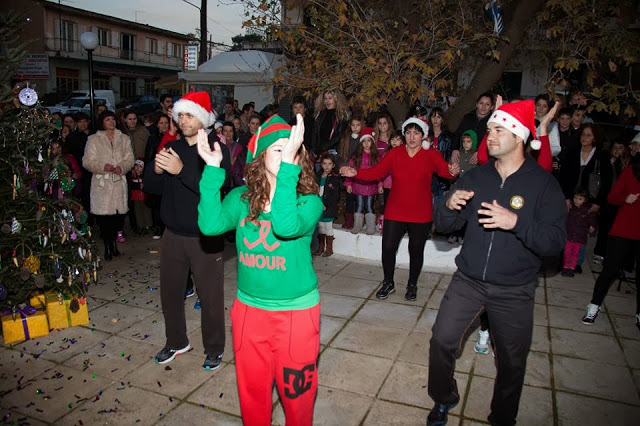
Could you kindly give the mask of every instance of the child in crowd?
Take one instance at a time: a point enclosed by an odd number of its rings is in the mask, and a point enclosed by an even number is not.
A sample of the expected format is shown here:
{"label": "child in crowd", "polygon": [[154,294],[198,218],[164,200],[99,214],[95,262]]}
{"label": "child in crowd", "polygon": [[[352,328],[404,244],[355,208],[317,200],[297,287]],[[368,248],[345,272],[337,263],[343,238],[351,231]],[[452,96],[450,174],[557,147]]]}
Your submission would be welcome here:
{"label": "child in crowd", "polygon": [[[459,164],[460,170],[460,177],[471,169],[477,165],[471,163],[471,159],[477,151],[477,133],[473,130],[467,130],[461,135],[460,146]],[[464,240],[464,233],[466,228],[452,232],[447,239],[448,243],[454,244],[458,241],[461,245]]]}
{"label": "child in crowd", "polygon": [[146,195],[143,187],[144,161],[141,159],[137,159],[134,164],[134,166],[128,176],[130,192],[130,199],[137,227],[137,232],[141,234],[146,233],[149,228],[153,225],[152,220],[151,209],[146,203]]}
{"label": "child in crowd", "polygon": [[564,250],[564,260],[563,269],[561,275],[569,277],[573,277],[580,250],[587,242],[588,234],[595,232],[596,220],[596,213],[591,211],[591,204],[587,202],[589,195],[585,189],[579,188],[574,193],[572,206],[568,213],[567,222],[567,241]]}
{"label": "child in crowd", "polygon": [[374,133],[376,136],[377,141],[376,143],[376,147],[378,151],[378,157],[381,159],[389,147],[389,142],[394,129],[393,123],[391,118],[389,114],[383,111],[376,120],[374,128]]}
{"label": "child in crowd", "polygon": [[461,149],[459,158],[460,176],[461,177],[467,172],[478,164],[471,164],[471,159],[477,151],[477,133],[473,130],[466,130],[461,137]]}
{"label": "child in crowd", "polygon": [[[343,166],[348,165],[350,159],[354,154],[359,143],[360,133],[361,133],[364,121],[361,117],[355,115],[351,117],[349,125],[350,129],[345,132],[340,142],[338,156],[338,165]],[[345,219],[342,228],[345,229],[352,229],[354,224],[355,196],[348,192],[346,193],[344,211]]]}
{"label": "child in crowd", "polygon": [[[382,213],[378,217],[377,226],[381,236],[383,231],[384,215],[384,205],[385,207],[389,196],[392,184],[392,178],[390,173],[383,181],[383,194]],[[405,140],[401,130],[397,129],[392,132],[391,131],[388,151],[394,148],[405,144]]]}
{"label": "child in crowd", "polygon": [[333,253],[333,244],[334,240],[333,223],[337,215],[338,204],[340,199],[340,176],[336,173],[334,157],[327,153],[322,155],[321,160],[321,164],[322,170],[318,177],[319,189],[319,195],[322,199],[323,205],[323,213],[321,218],[317,225],[319,248],[312,254],[316,256],[330,257]]}
{"label": "child in crowd", "polygon": [[[373,207],[374,195],[383,193],[382,181],[367,182],[352,178],[347,178],[344,183],[348,194],[353,194],[356,198],[356,209],[354,215],[354,225],[351,233],[358,234],[363,228],[364,223],[367,235],[373,235],[375,231],[375,222],[376,216]],[[362,131],[360,138],[360,142],[353,156],[349,162],[350,167],[357,169],[367,169],[375,165],[378,161],[378,152],[375,146],[375,136],[372,127],[365,127]]]}

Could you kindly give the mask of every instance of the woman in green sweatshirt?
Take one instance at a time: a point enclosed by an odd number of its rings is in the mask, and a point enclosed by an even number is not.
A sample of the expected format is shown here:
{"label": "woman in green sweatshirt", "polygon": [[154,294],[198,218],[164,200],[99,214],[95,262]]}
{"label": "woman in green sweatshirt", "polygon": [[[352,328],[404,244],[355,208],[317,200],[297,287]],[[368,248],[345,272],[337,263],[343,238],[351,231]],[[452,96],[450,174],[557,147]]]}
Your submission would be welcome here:
{"label": "woman in green sweatshirt", "polygon": [[200,184],[199,226],[203,235],[219,235],[236,228],[236,243],[238,254],[237,298],[231,311],[232,329],[241,412],[245,425],[271,425],[272,389],[274,379],[284,408],[287,424],[312,425],[313,406],[317,390],[317,359],[319,347],[319,330],[320,308],[316,277],[309,248],[314,230],[323,210],[312,166],[302,145],[304,132],[303,118],[298,115],[297,125],[292,127],[276,114],[263,124],[249,142],[245,179],[246,185],[232,190],[221,203],[220,191],[226,172],[220,168],[222,154],[216,142],[212,151],[203,131],[198,143],[198,152],[206,163]]}

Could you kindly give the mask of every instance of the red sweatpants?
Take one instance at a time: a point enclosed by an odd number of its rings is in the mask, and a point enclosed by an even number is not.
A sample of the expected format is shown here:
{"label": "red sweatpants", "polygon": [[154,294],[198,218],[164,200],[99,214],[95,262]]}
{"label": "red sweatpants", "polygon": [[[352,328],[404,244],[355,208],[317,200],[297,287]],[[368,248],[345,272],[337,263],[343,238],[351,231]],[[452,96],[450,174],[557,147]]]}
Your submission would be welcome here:
{"label": "red sweatpants", "polygon": [[564,259],[563,268],[573,270],[576,268],[577,262],[579,255],[580,250],[583,244],[577,242],[571,241],[567,241],[565,245],[564,252]]}
{"label": "red sweatpants", "polygon": [[317,391],[317,360],[319,349],[319,337],[320,303],[309,309],[281,311],[271,311],[249,306],[236,299],[231,311],[232,331],[238,389],[242,416],[245,426],[267,426],[271,424],[273,382],[275,381],[284,410],[287,426],[312,425],[314,403]]}

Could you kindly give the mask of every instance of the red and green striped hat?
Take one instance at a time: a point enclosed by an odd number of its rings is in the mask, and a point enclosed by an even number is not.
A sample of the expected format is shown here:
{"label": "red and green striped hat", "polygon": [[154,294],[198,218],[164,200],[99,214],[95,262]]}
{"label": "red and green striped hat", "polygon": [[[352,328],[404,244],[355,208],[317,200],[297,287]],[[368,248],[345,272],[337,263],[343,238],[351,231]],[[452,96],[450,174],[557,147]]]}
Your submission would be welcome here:
{"label": "red and green striped hat", "polygon": [[284,138],[289,138],[291,133],[291,126],[283,119],[278,115],[274,115],[263,123],[249,141],[247,157],[246,163],[251,163],[258,155],[279,139]]}

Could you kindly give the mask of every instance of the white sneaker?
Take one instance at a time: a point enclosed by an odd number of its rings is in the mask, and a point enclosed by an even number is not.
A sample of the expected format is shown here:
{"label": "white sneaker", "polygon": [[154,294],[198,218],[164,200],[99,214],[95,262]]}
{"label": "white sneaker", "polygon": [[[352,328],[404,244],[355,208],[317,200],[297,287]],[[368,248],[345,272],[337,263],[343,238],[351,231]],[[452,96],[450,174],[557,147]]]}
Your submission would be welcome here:
{"label": "white sneaker", "polygon": [[474,346],[474,351],[479,354],[488,354],[489,352],[490,338],[490,334],[488,330],[484,331],[480,330],[478,334],[478,338],[476,343]]}
{"label": "white sneaker", "polygon": [[600,311],[600,306],[590,303],[587,306],[587,311],[585,315],[582,319],[582,323],[585,324],[590,325],[594,323]]}

